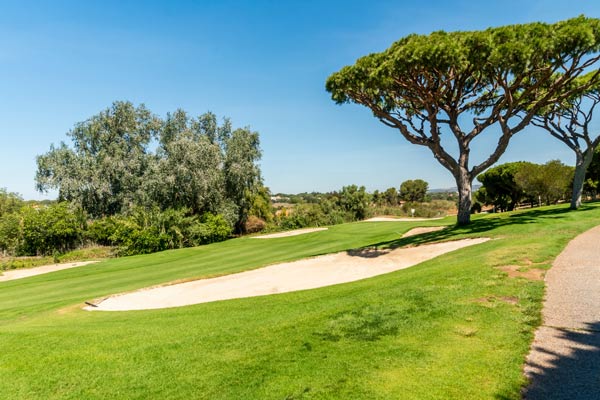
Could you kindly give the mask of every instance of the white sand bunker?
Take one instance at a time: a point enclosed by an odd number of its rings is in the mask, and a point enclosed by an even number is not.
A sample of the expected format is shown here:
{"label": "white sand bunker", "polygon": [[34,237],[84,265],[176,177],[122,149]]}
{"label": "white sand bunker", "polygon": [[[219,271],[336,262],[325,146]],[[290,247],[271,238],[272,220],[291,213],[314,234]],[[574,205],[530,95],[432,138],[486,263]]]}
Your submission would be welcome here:
{"label": "white sand bunker", "polygon": [[407,218],[385,217],[372,217],[374,218],[367,219],[362,222],[400,222],[421,221],[426,221],[437,220],[445,218],[446,217],[428,218],[412,218],[414,217]]}
{"label": "white sand bunker", "polygon": [[300,229],[283,232],[277,233],[258,236],[252,237],[255,239],[264,239],[277,238],[294,236],[299,235],[320,231],[327,230],[328,228],[323,227],[321,228],[310,228]]}
{"label": "white sand bunker", "polygon": [[418,235],[420,234],[434,232],[442,230],[447,227],[443,226],[437,226],[433,227],[420,227],[414,228],[410,230],[402,235],[403,238]]}
{"label": "white sand bunker", "polygon": [[198,280],[184,283],[146,289],[111,297],[96,303],[95,307],[87,305],[86,310],[120,311],[169,308],[228,299],[258,296],[309,289],[355,281],[410,267],[438,256],[464,247],[486,242],[489,238],[476,238],[389,250],[361,250],[344,252],[275,265],[235,274],[209,279]]}
{"label": "white sand bunker", "polygon": [[83,266],[90,264],[100,262],[98,261],[85,261],[81,262],[67,263],[59,264],[55,264],[31,268],[12,270],[4,271],[3,275],[0,275],[0,281],[6,281],[24,278],[57,271],[67,269]]}

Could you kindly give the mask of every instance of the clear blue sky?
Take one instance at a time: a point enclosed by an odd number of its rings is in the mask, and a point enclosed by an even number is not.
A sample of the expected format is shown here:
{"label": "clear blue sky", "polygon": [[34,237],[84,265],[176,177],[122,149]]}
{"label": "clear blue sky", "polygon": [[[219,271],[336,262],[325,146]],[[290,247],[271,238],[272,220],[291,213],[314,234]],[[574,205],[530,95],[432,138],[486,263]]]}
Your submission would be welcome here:
{"label": "clear blue sky", "polygon": [[[265,183],[274,192],[330,191],[355,182],[371,190],[397,186],[405,179],[426,179],[432,188],[455,186],[451,175],[434,160],[429,151],[409,144],[397,133],[374,119],[368,110],[354,105],[335,106],[323,86],[327,76],[365,54],[386,49],[393,41],[411,33],[428,33],[435,30],[467,30],[534,21],[552,22],[582,14],[600,18],[600,3],[593,1],[506,0],[498,1],[347,1],[76,1],[0,1],[0,186],[22,194],[26,199],[45,198],[34,189],[35,156],[47,152],[51,143],[59,143],[76,122],[85,120],[120,99],[143,104],[161,116],[180,107],[195,115],[209,111],[232,118],[234,126],[248,126],[260,132],[263,152],[262,167]],[[556,157],[572,165],[574,158],[564,145],[532,129],[518,134],[500,163],[525,159],[540,163]],[[474,153],[476,159],[494,145],[491,135]]]}

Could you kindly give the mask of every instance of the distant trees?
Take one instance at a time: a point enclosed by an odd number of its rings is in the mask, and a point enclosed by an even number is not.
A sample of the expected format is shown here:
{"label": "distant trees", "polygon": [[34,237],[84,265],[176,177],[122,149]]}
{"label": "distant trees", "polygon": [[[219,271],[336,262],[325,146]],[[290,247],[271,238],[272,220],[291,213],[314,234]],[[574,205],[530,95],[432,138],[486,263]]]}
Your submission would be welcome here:
{"label": "distant trees", "polygon": [[[115,102],[112,106],[87,120],[78,124],[68,134],[72,142],[71,148],[63,143],[37,158],[36,186],[41,192],[57,188],[60,199],[79,206],[93,218],[125,213],[137,207],[168,209],[187,209],[190,215],[221,214],[232,224],[236,232],[243,232],[253,198],[262,186],[261,172],[258,165],[261,155],[259,135],[248,128],[233,129],[230,121],[225,119],[220,126],[214,113],[206,113],[195,119],[182,110],[177,110],[163,121],[141,105],[136,108],[131,102]],[[153,143],[159,144],[153,151]]]}
{"label": "distant trees", "polygon": [[428,183],[420,179],[414,180],[408,180],[401,183],[399,196],[401,200],[411,202],[421,202],[425,201],[426,196],[428,188]]}
{"label": "distant trees", "polygon": [[[600,19],[579,17],[553,24],[535,23],[489,28],[483,31],[435,32],[429,35],[410,35],[397,41],[387,50],[360,58],[354,65],[345,67],[328,77],[326,87],[334,101],[340,104],[351,102],[367,106],[382,123],[399,131],[410,143],[428,148],[438,162],[452,174],[456,181],[459,194],[457,223],[464,224],[470,223],[471,193],[473,179],[495,163],[505,151],[512,137],[529,125],[533,117],[547,106],[564,100],[588,88],[590,83],[575,80],[593,67],[600,58]],[[471,143],[491,126],[499,126],[500,138],[487,157],[475,165],[470,158]],[[458,152],[453,155],[443,146],[442,137],[454,139]]]}
{"label": "distant trees", "polygon": [[359,187],[356,185],[350,185],[342,188],[338,195],[337,201],[339,206],[343,211],[348,213],[352,216],[354,220],[361,220],[366,218],[372,196],[367,192],[364,186]]}
{"label": "distant trees", "polygon": [[544,202],[548,205],[553,204],[569,195],[573,179],[574,168],[563,164],[558,160],[553,160],[541,165],[530,163],[523,163],[515,175],[515,181],[520,188],[524,191],[525,195],[535,198]]}
{"label": "distant trees", "polygon": [[498,211],[512,211],[518,203],[524,201],[541,204],[543,202],[548,205],[553,204],[563,199],[570,194],[571,186],[573,179],[574,168],[563,164],[557,160],[552,160],[542,165],[526,162],[518,162],[502,164],[495,167],[478,176],[478,180],[482,183],[482,187],[475,193],[476,200],[484,204],[494,205]]}
{"label": "distant trees", "polygon": [[525,194],[522,188],[515,182],[515,175],[524,162],[516,162],[514,163],[505,163],[489,169],[485,172],[477,176],[477,180],[482,183],[482,187],[476,193],[476,199],[481,203],[494,205],[500,211],[509,211],[513,210],[518,202],[523,198]]}
{"label": "distant trees", "polygon": [[378,190],[374,191],[371,198],[373,203],[379,206],[387,206],[391,207],[399,205],[400,200],[399,191],[395,187],[391,187],[382,192]]}

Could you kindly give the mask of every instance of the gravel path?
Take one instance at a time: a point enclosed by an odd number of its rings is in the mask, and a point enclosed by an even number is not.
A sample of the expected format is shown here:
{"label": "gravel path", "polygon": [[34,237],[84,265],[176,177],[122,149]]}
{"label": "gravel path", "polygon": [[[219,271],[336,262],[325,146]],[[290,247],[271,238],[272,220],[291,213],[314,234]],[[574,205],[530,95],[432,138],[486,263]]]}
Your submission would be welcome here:
{"label": "gravel path", "polygon": [[59,264],[55,264],[37,267],[20,269],[4,271],[0,277],[0,282],[4,281],[8,281],[12,280],[25,278],[42,274],[83,266],[94,263],[98,263],[100,261],[84,261],[80,262],[67,263]]}
{"label": "gravel path", "polygon": [[524,391],[524,399],[531,400],[546,399],[564,399],[595,400],[600,399],[600,225],[580,235],[570,242],[563,252],[559,255],[546,275],[546,297],[543,310],[543,324],[536,332],[534,341],[524,369],[525,375],[531,379],[531,383]]}

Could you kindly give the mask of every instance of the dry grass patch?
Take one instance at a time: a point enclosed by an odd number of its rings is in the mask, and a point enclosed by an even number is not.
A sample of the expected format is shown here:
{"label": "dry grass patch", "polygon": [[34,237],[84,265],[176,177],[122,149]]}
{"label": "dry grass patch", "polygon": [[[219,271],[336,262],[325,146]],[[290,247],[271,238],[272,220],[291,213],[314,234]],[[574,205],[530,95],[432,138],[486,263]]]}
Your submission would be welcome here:
{"label": "dry grass patch", "polygon": [[525,279],[538,281],[543,280],[546,270],[537,268],[527,268],[523,271],[524,267],[516,265],[507,265],[498,267],[496,268],[506,273],[507,273],[508,277],[513,278],[525,278]]}

